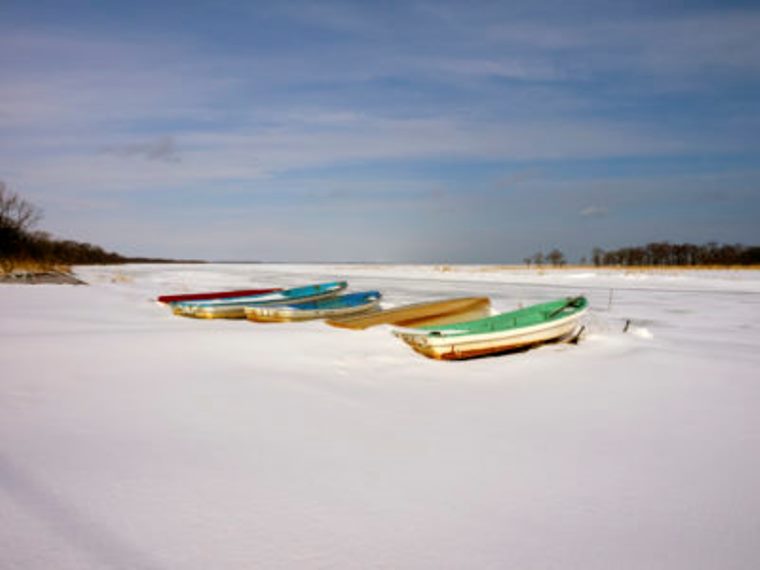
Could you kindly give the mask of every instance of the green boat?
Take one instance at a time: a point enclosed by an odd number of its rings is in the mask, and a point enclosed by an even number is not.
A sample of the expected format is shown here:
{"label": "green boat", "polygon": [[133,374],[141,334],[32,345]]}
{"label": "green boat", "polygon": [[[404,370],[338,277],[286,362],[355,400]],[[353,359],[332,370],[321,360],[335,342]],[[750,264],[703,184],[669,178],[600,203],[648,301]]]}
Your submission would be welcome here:
{"label": "green boat", "polygon": [[456,360],[500,353],[544,343],[570,339],[577,335],[580,328],[579,320],[588,311],[588,302],[585,297],[579,296],[538,304],[486,318],[460,323],[437,326],[429,326],[412,329],[396,329],[394,334],[412,347],[417,352],[434,359]]}

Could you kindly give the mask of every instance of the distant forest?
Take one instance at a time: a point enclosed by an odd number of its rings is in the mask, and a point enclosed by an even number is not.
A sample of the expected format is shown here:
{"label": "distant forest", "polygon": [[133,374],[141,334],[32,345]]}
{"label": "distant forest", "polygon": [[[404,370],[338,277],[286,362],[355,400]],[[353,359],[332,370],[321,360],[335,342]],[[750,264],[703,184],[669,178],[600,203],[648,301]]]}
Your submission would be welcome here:
{"label": "distant forest", "polygon": [[698,245],[686,243],[674,244],[667,242],[654,242],[644,246],[634,247],[627,247],[615,250],[605,251],[600,248],[596,248],[592,251],[591,260],[595,266],[724,266],[753,265],[760,264],[760,246],[746,246],[739,244],[720,244],[713,242],[702,245]]}
{"label": "distant forest", "polygon": [[[715,242],[699,245],[686,243],[674,244],[667,242],[655,242],[642,246],[627,247],[606,251],[600,248],[594,248],[589,259],[585,257],[580,260],[580,265],[588,265],[589,261],[595,266],[622,266],[626,267],[665,266],[745,266],[760,264],[760,246],[746,246],[739,244],[719,244]],[[545,255],[541,251],[523,260],[528,265],[543,266],[544,264],[559,267],[566,265],[565,255],[560,251],[555,249]]]}
{"label": "distant forest", "polygon": [[53,238],[46,232],[33,230],[42,218],[42,210],[8,189],[4,182],[0,181],[0,271],[10,273],[14,268],[34,266],[43,269],[47,269],[78,264],[117,264],[129,262],[170,262],[174,260],[146,258],[129,258],[116,253],[107,251],[96,245],[70,240],[61,240]]}

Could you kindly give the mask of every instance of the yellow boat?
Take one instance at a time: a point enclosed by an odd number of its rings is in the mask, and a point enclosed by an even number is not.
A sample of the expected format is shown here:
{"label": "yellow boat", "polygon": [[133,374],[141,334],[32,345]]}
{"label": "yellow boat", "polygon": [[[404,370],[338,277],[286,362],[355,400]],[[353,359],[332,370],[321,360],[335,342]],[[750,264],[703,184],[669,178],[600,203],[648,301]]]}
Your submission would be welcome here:
{"label": "yellow boat", "polygon": [[385,324],[406,327],[441,325],[454,323],[486,317],[490,314],[490,299],[486,297],[460,297],[407,305],[358,315],[333,318],[324,321],[333,326],[357,330]]}

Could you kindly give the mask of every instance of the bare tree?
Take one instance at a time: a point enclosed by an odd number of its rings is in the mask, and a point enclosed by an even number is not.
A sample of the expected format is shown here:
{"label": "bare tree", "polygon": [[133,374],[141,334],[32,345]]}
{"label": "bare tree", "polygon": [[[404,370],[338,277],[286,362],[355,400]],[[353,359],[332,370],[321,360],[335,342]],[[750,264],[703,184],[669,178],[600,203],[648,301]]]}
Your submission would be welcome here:
{"label": "bare tree", "polygon": [[37,224],[42,218],[42,212],[39,208],[28,202],[15,193],[9,190],[6,184],[0,180],[0,228],[13,230],[19,232],[27,232]]}
{"label": "bare tree", "polygon": [[539,251],[532,256],[533,262],[535,265],[539,266],[539,267],[543,265],[544,261],[544,257],[543,253]]}
{"label": "bare tree", "polygon": [[18,259],[28,255],[28,251],[30,244],[30,238],[28,232],[42,217],[41,210],[25,200],[15,193],[9,190],[6,184],[0,180],[0,269],[4,272],[11,272],[14,268]]}
{"label": "bare tree", "polygon": [[594,247],[592,253],[592,258],[594,265],[598,267],[598,266],[602,265],[603,261],[604,254],[604,250],[598,247]]}
{"label": "bare tree", "polygon": [[555,248],[546,256],[547,261],[556,267],[557,266],[563,266],[566,262],[564,254],[559,250]]}

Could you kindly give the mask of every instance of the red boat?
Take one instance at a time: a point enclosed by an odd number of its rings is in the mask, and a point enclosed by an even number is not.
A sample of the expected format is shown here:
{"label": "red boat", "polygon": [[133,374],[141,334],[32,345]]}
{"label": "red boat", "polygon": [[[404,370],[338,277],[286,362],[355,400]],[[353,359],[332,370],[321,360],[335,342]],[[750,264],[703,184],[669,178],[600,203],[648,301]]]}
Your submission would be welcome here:
{"label": "red boat", "polygon": [[263,294],[280,291],[280,288],[270,288],[268,289],[262,289],[240,290],[216,292],[196,293],[158,296],[157,301],[161,303],[168,303],[185,301],[208,300],[249,296]]}

